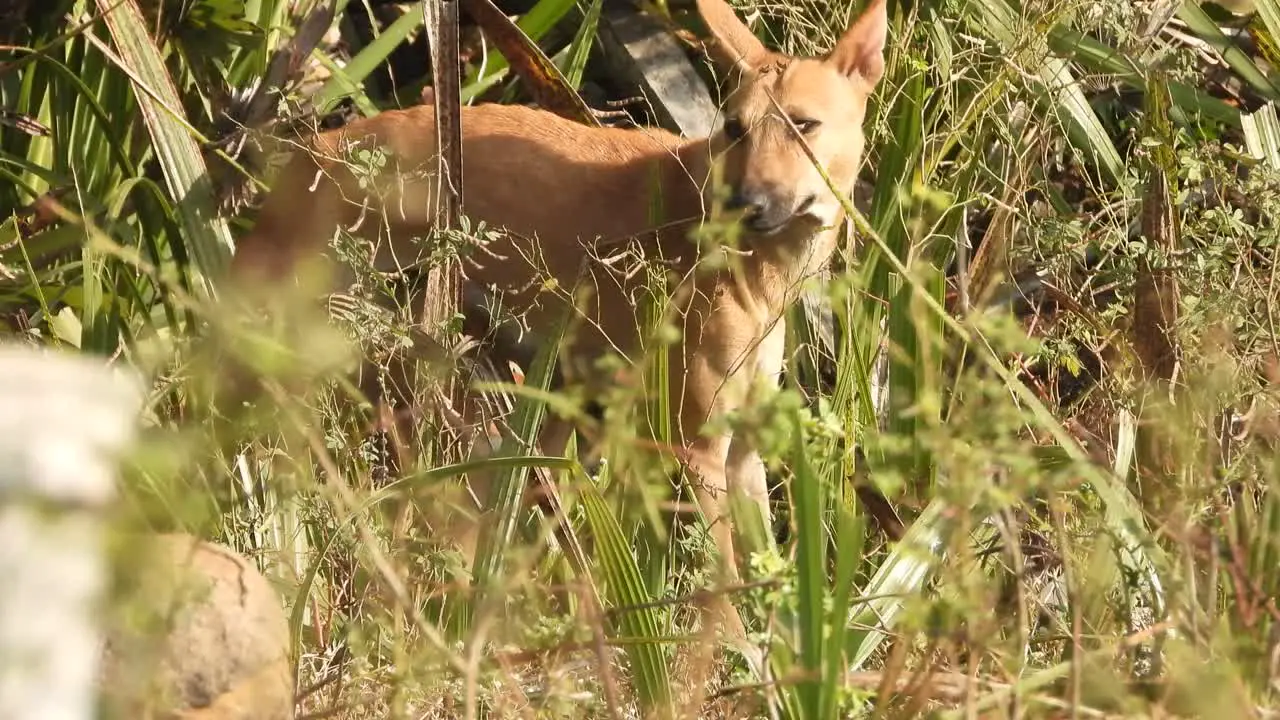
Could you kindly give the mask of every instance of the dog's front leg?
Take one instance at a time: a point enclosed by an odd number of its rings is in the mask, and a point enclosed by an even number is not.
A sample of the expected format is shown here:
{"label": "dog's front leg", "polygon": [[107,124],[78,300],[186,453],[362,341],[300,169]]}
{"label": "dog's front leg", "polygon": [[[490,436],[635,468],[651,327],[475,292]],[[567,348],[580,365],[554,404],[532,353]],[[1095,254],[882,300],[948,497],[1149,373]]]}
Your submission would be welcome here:
{"label": "dog's front leg", "polygon": [[[738,432],[733,435],[728,451],[727,468],[727,485],[732,502],[737,506],[735,529],[740,554],[739,561],[745,567],[752,552],[773,549],[772,516],[768,495],[766,467],[748,433]],[[752,402],[753,392],[764,388],[777,389],[785,359],[785,323],[779,321],[764,329],[763,338],[748,361],[749,379],[755,387],[747,387],[745,396],[730,395],[738,398],[733,407],[724,407],[721,411],[730,411]]]}
{"label": "dog's front leg", "polygon": [[[734,544],[734,537],[728,492],[726,468],[731,441],[727,434],[708,437],[700,437],[687,445],[689,478],[699,507],[706,521],[717,551],[716,566],[721,584],[727,586],[738,585],[740,578]],[[745,629],[737,612],[726,593],[721,592],[715,594],[706,608],[728,636],[745,639]]]}
{"label": "dog's front leg", "polygon": [[753,552],[773,548],[772,516],[768,495],[766,466],[753,445],[741,435],[735,435],[730,443],[726,468],[728,493],[731,502],[735,506],[734,517],[734,533],[740,571],[744,572]]}
{"label": "dog's front leg", "polygon": [[731,441],[728,435],[696,439],[687,446],[687,457],[690,483],[719,554],[717,561],[727,580],[736,580],[737,575],[727,481],[727,458]]}
{"label": "dog's front leg", "polygon": [[[728,434],[702,438],[689,444],[687,460],[696,499],[708,523],[710,532],[718,550],[717,566],[722,590],[711,594],[701,604],[704,628],[719,630],[726,641],[739,652],[756,673],[763,672],[763,653],[749,641],[746,626],[732,600],[731,592],[742,582],[738,567],[739,556],[735,550],[734,531],[731,515],[727,467],[733,441]],[[760,464],[760,481],[763,486],[764,465]]]}

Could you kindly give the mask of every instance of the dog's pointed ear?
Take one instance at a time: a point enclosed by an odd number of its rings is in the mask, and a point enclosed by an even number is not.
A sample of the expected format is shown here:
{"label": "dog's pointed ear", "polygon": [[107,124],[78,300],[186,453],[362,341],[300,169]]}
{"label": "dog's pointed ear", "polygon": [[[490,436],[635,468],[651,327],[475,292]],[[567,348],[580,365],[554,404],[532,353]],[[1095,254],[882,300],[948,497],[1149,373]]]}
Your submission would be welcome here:
{"label": "dog's pointed ear", "polygon": [[858,75],[873,85],[879,82],[884,72],[885,65],[884,56],[888,27],[887,0],[872,0],[862,13],[848,29],[828,56],[827,61],[834,64],[846,76]]}
{"label": "dog's pointed ear", "polygon": [[738,17],[725,0],[697,0],[696,4],[698,12],[707,26],[714,41],[710,50],[713,60],[727,69],[750,71],[762,64],[771,53]]}

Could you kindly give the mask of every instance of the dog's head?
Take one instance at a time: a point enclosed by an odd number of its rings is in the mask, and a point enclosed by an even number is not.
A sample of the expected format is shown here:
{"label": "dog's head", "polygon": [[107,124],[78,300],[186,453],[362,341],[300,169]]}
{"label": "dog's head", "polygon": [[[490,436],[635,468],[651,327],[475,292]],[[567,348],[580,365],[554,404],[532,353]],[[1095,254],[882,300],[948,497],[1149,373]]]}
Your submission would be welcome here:
{"label": "dog's head", "polygon": [[723,177],[731,192],[729,207],[742,210],[745,227],[756,233],[770,236],[799,221],[824,226],[834,224],[841,215],[841,205],[805,150],[806,144],[835,187],[848,194],[856,182],[865,144],[863,128],[868,99],[883,75],[888,20],[885,0],[873,0],[825,57],[797,58],[769,50],[750,32],[724,0],[698,0],[698,8],[714,39],[712,56],[720,66],[737,76],[726,106],[723,128],[712,141],[723,165]]}

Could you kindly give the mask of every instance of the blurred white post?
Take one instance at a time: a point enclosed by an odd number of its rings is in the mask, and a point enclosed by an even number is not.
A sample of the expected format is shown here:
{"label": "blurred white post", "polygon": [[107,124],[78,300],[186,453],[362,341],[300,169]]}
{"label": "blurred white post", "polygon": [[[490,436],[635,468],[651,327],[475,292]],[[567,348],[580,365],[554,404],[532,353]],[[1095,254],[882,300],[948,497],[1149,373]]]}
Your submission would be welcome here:
{"label": "blurred white post", "polygon": [[101,649],[97,612],[106,580],[102,509],[114,494],[115,456],[131,442],[143,396],[141,382],[88,357],[44,351],[0,342],[0,718],[19,720],[89,720],[96,714],[96,685]]}

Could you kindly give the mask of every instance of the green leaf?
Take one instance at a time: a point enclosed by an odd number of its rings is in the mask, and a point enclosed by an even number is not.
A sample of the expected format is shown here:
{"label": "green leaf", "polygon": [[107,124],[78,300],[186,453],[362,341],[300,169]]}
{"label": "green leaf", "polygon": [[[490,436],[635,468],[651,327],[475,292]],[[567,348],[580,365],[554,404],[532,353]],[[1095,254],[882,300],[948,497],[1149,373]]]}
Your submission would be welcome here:
{"label": "green leaf", "polygon": [[[1050,32],[1048,37],[1051,49],[1058,54],[1083,66],[1087,70],[1115,75],[1122,82],[1132,88],[1142,90],[1146,81],[1141,68],[1137,67],[1133,60],[1096,39],[1056,25]],[[1203,116],[1214,121],[1234,125],[1240,123],[1240,113],[1236,108],[1198,88],[1175,82],[1169,82],[1169,93],[1184,122],[1187,114]]]}
{"label": "green leaf", "polygon": [[1250,57],[1222,32],[1218,24],[1209,17],[1196,0],[1183,0],[1177,14],[1188,26],[1195,33],[1218,51],[1224,60],[1256,91],[1272,102],[1280,99],[1280,90],[1257,66]]}
{"label": "green leaf", "polygon": [[1274,169],[1280,169],[1280,123],[1273,103],[1267,103],[1252,114],[1241,114],[1241,121],[1247,149],[1251,155],[1264,161]]}
{"label": "green leaf", "polygon": [[147,32],[144,19],[134,0],[96,0],[121,55],[113,60],[128,74],[134,88],[137,102],[152,140],[170,196],[178,200],[178,215],[190,253],[195,262],[193,285],[200,295],[215,296],[214,279],[223,275],[234,246],[226,221],[216,214],[213,190],[203,157],[181,109],[182,103],[167,71],[161,54]]}
{"label": "green leaf", "polygon": [[[791,460],[794,477],[792,484],[794,522],[797,530],[796,557],[798,601],[798,629],[797,638],[800,662],[805,672],[805,679],[797,683],[798,702],[806,718],[821,718],[821,708],[830,702],[825,696],[834,689],[823,684],[824,656],[827,650],[824,629],[828,618],[824,608],[827,587],[826,560],[827,535],[824,521],[826,494],[825,485],[829,483],[830,474],[816,472],[810,460],[800,410],[794,410],[792,416],[794,445]],[[830,469],[833,463],[823,461],[822,467]]]}
{"label": "green leaf", "polygon": [[562,70],[568,85],[575,90],[579,89],[593,42],[596,35],[603,4],[603,0],[591,0],[591,4],[587,10],[583,19],[576,32]]}
{"label": "green leaf", "polygon": [[[474,581],[477,587],[477,602],[483,601],[491,581],[498,576],[519,518],[528,481],[528,466],[513,466],[494,474],[492,481],[499,490],[494,511],[494,522],[483,529],[473,572]],[[505,438],[494,458],[527,456],[536,445],[545,412],[545,404],[534,395],[526,394],[519,397],[513,410],[512,436]],[[524,380],[525,385],[542,392],[547,392],[551,383],[557,355],[569,316],[566,312],[539,350]]]}
{"label": "green leaf", "polygon": [[668,715],[672,697],[669,670],[663,653],[658,610],[651,605],[655,598],[648,592],[635,557],[619,523],[593,483],[579,469],[578,473],[582,487],[582,502],[595,544],[598,567],[602,570],[606,585],[606,594],[611,604],[618,612],[622,629],[633,641],[626,644],[626,652],[642,707],[647,711],[657,709],[660,715]]}
{"label": "green leaf", "polygon": [[[540,41],[550,29],[562,20],[569,10],[575,6],[577,0],[540,0],[537,4],[519,18],[515,24],[529,39],[535,42]],[[461,94],[463,103],[469,103],[505,78],[510,67],[508,59],[497,49],[489,50],[474,72],[464,80]]]}
{"label": "green leaf", "polygon": [[951,504],[939,498],[932,500],[881,564],[863,592],[864,597],[853,601],[852,605],[857,609],[847,624],[846,651],[848,655],[848,671],[860,670],[887,638],[908,597],[919,597],[935,564],[941,561],[946,544],[955,524]]}
{"label": "green leaf", "polygon": [[599,121],[563,75],[557,65],[544,53],[535,40],[530,37],[489,0],[462,0],[469,13],[482,28],[488,38],[503,54],[510,66],[522,80],[525,87],[539,106],[562,116],[590,125],[598,125]]}
{"label": "green leaf", "polygon": [[[422,27],[424,22],[423,3],[419,1],[393,22],[390,26],[352,58],[344,67],[339,67],[325,56],[326,64],[333,75],[317,93],[313,101],[318,111],[324,113],[330,112],[343,97],[354,94],[361,109],[367,114],[376,114],[376,110],[365,95],[362,84],[373,71],[391,55],[397,47]],[[316,56],[324,56],[316,51]]]}
{"label": "green leaf", "polygon": [[[1093,110],[1065,60],[1052,55],[1045,55],[1032,75],[1040,81],[1032,86],[1044,104],[1058,111],[1074,147],[1105,173],[1111,183],[1119,183],[1124,176],[1124,168],[1118,152]],[[1018,15],[1005,0],[975,0],[968,6],[976,11],[971,16],[975,30],[993,37],[1006,52],[1014,52],[1020,45],[1020,37],[1016,19]]]}
{"label": "green leaf", "polygon": [[866,526],[863,516],[854,513],[851,507],[842,506],[839,510],[836,540],[837,546],[835,581],[832,590],[832,603],[827,624],[829,633],[825,652],[823,674],[824,694],[820,717],[829,718],[836,716],[838,697],[836,690],[840,688],[844,674],[848,666],[846,649],[849,644],[847,621],[852,608],[854,586],[857,572],[862,563],[866,533]]}

